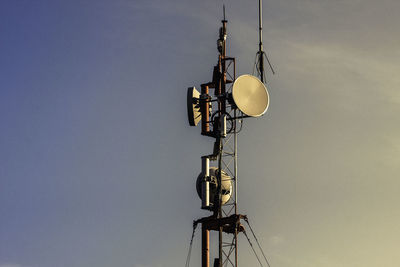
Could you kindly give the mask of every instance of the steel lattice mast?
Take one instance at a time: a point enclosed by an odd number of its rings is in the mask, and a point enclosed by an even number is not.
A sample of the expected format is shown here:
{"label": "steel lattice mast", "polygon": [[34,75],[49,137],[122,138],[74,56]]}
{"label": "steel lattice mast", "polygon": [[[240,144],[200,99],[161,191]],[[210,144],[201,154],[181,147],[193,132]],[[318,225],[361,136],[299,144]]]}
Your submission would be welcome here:
{"label": "steel lattice mast", "polygon": [[[214,260],[214,267],[230,266],[238,267],[238,234],[245,231],[245,227],[241,224],[241,220],[248,222],[247,216],[238,213],[237,196],[238,179],[237,162],[237,136],[241,128],[243,118],[252,117],[258,117],[264,114],[268,108],[269,100],[268,92],[262,80],[250,75],[243,75],[236,79],[236,61],[234,57],[227,56],[227,21],[225,17],[225,6],[224,8],[224,17],[222,21],[222,25],[219,29],[219,39],[217,40],[218,56],[217,64],[213,68],[212,81],[201,84],[201,93],[193,87],[188,88],[188,96],[187,100],[189,124],[195,127],[201,120],[201,134],[215,139],[213,153],[201,157],[202,169],[196,183],[197,191],[202,201],[202,209],[211,211],[213,215],[194,221],[194,227],[201,223],[202,233],[202,267],[210,267],[210,230],[218,233],[218,255]],[[263,72],[263,61],[261,57],[260,67]],[[258,47],[262,50],[262,40]],[[263,52],[258,52],[263,56]],[[262,36],[260,32],[260,41]]]}
{"label": "steel lattice mast", "polygon": [[[201,93],[199,101],[200,106],[207,111],[212,107],[212,99],[206,95],[210,94],[210,89],[214,89],[214,95],[216,99],[214,105],[217,111],[210,116],[206,111],[202,119],[202,135],[210,136],[215,138],[213,153],[202,157],[203,165],[203,172],[206,178],[209,175],[208,170],[210,161],[215,163],[218,167],[217,178],[217,192],[214,206],[209,208],[214,214],[200,219],[195,222],[202,224],[202,267],[209,267],[210,262],[209,239],[209,231],[218,231],[218,256],[214,261],[214,267],[231,266],[237,266],[238,261],[237,244],[237,239],[238,233],[244,229],[239,220],[247,217],[237,213],[237,129],[238,119],[237,110],[233,103],[229,102],[227,95],[231,94],[233,82],[236,80],[236,65],[235,58],[227,56],[226,50],[227,32],[227,21],[224,13],[224,18],[222,21],[222,26],[219,31],[219,38],[217,42],[219,52],[217,65],[214,68],[212,81],[201,85]],[[225,203],[222,202],[223,196],[222,184],[228,180],[232,186],[230,199]]]}

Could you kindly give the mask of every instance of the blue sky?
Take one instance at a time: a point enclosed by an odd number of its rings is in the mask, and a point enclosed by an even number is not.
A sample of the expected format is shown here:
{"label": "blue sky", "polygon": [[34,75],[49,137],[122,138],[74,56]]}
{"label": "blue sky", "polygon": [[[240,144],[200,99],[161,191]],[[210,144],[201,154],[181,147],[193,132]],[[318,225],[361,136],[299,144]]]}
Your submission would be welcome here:
{"label": "blue sky", "polygon": [[[151,267],[180,266],[185,262],[193,220],[208,214],[202,210],[195,189],[195,180],[200,170],[200,157],[212,150],[212,140],[200,135],[200,129],[188,127],[186,116],[186,88],[210,81],[217,54],[216,41],[224,1],[127,1],[9,1],[0,3],[1,50],[0,101],[0,267],[109,266]],[[247,120],[239,137],[239,211],[249,216],[273,267],[312,267],[397,266],[400,259],[397,251],[400,240],[399,190],[400,186],[400,126],[399,60],[400,56],[399,19],[400,4],[396,1],[349,0],[343,1],[290,0],[286,1],[264,1],[264,43],[277,72],[275,76],[268,75],[268,86],[271,98],[270,108],[263,118]],[[238,74],[252,73],[257,44],[257,1],[225,1],[228,21],[228,54],[237,57]],[[256,266],[257,262],[243,237],[239,252],[241,266]],[[200,266],[200,237],[196,235],[191,266]]]}

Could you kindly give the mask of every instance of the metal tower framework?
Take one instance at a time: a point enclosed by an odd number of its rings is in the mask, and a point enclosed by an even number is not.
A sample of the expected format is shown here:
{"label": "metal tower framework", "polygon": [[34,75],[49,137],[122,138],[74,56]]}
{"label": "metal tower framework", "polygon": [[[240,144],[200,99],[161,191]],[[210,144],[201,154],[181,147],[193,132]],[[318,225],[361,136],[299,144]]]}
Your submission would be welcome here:
{"label": "metal tower framework", "polygon": [[[221,226],[219,230],[219,246],[221,251],[219,256],[221,260],[220,266],[237,266],[238,256],[237,250],[238,230],[240,217],[237,213],[237,151],[237,131],[238,121],[234,119],[230,121],[232,132],[227,135],[222,141],[222,145],[218,161],[218,168],[228,175],[233,188],[231,197],[228,202],[223,205],[220,205],[220,218],[230,218],[226,221],[232,220],[227,224],[231,229],[224,231]],[[222,62],[223,84],[227,81],[233,81],[236,79],[235,60],[234,58],[229,58],[224,55],[221,58]],[[227,110],[229,118],[236,118],[237,109],[228,106],[229,113]],[[233,83],[229,83],[229,87],[227,88],[226,93],[231,94]]]}
{"label": "metal tower framework", "polygon": [[[201,157],[202,171],[197,180],[196,185],[198,193],[202,201],[202,209],[211,211],[212,215],[194,221],[194,227],[186,266],[189,266],[191,247],[196,226],[201,223],[202,233],[202,267],[210,267],[210,231],[218,232],[218,253],[213,253],[215,257],[213,267],[238,267],[238,234],[243,232],[262,266],[260,261],[241,222],[246,221],[261,251],[262,250],[249,223],[247,216],[238,213],[238,157],[237,134],[241,131],[243,118],[252,117],[258,117],[264,114],[268,108],[269,99],[268,92],[264,84],[264,58],[265,56],[274,74],[274,71],[263,49],[262,42],[262,2],[259,0],[259,36],[260,40],[259,44],[258,61],[255,66],[257,70],[260,80],[250,75],[243,75],[236,79],[236,63],[235,58],[227,56],[226,50],[227,32],[227,22],[224,9],[224,16],[219,32],[219,37],[217,41],[218,55],[218,61],[213,70],[212,81],[201,84],[201,93],[193,87],[188,88],[188,96],[187,100],[189,125],[196,126],[201,120],[201,134],[215,139],[213,153]],[[269,264],[263,252],[264,260]]]}
{"label": "metal tower framework", "polygon": [[[241,126],[241,119],[245,117],[237,108],[233,102],[229,97],[232,93],[232,87],[236,77],[236,63],[235,58],[226,56],[227,21],[225,15],[219,32],[218,47],[219,52],[218,63],[214,68],[212,82],[206,83],[201,85],[201,94],[199,100],[199,104],[202,108],[203,112],[202,117],[202,135],[210,136],[215,138],[213,154],[202,157],[202,161],[205,157],[217,166],[217,192],[214,203],[219,203],[208,209],[213,210],[213,215],[196,220],[195,224],[202,223],[202,267],[209,267],[210,261],[210,231],[218,231],[219,244],[218,257],[215,258],[213,267],[231,266],[236,267],[238,264],[238,254],[237,250],[238,242],[238,233],[244,231],[244,227],[240,222],[241,219],[248,219],[245,215],[238,214],[237,199],[237,134],[240,130]],[[230,199],[225,203],[222,202],[222,196],[225,192],[221,185],[224,181],[228,181],[232,186],[230,192]],[[215,99],[209,96],[209,89],[215,89],[214,93]],[[207,162],[207,167],[203,170],[206,180],[209,174],[205,174],[209,166]]]}

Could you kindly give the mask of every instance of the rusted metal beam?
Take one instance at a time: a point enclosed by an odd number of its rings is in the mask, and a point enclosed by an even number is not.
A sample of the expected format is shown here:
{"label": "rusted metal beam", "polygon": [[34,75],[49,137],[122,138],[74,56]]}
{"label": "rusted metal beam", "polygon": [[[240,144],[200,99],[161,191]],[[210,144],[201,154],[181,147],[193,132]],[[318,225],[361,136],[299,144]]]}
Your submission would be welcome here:
{"label": "rusted metal beam", "polygon": [[202,84],[201,87],[200,106],[201,106],[200,109],[202,117],[202,124],[201,122],[202,129],[202,133],[203,135],[207,135],[210,131],[209,120],[210,115],[209,112],[209,107],[210,103],[208,101],[210,100],[209,93],[209,88],[207,84]]}
{"label": "rusted metal beam", "polygon": [[237,232],[243,232],[244,230],[244,226],[240,223],[240,219],[244,219],[248,216],[239,214],[235,214],[228,217],[218,218],[214,217],[216,216],[205,217],[198,220],[195,222],[202,223],[202,227],[204,227],[209,230],[214,231],[219,231],[220,227],[222,227],[223,232],[227,233],[234,234],[236,229]]}
{"label": "rusted metal beam", "polygon": [[202,223],[202,267],[209,267],[209,231]]}

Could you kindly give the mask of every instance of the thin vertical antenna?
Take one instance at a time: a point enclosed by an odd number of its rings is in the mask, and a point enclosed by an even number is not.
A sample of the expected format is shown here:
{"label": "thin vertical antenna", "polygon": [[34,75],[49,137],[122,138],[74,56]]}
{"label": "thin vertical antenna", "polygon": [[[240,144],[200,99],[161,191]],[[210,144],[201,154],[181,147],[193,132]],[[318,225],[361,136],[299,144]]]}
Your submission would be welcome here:
{"label": "thin vertical antenna", "polygon": [[262,39],[263,41],[262,34],[262,0],[259,0],[259,51],[257,52],[258,70],[260,78],[260,79],[264,84],[264,55],[266,59],[273,74],[275,74],[275,72],[270,62],[268,57],[264,51],[263,50],[263,46]]}
{"label": "thin vertical antenna", "polygon": [[263,54],[264,54],[262,42],[262,0],[259,0],[259,49],[258,54],[259,68],[260,79],[264,84],[264,61]]}

